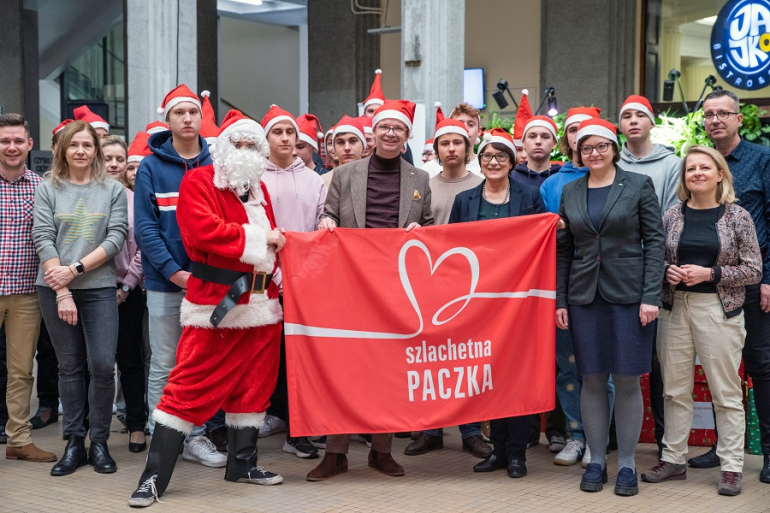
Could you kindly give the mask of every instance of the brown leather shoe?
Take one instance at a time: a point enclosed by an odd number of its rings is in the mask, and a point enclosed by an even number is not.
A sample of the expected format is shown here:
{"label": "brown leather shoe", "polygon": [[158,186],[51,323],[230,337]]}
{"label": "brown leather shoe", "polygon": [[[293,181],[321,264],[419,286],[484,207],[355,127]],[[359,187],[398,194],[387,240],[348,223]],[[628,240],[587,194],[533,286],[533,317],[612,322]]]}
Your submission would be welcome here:
{"label": "brown leather shoe", "polygon": [[425,433],[421,433],[418,439],[408,445],[405,449],[404,454],[407,455],[422,455],[434,450],[443,448],[443,437],[431,435]]}
{"label": "brown leather shoe", "polygon": [[6,446],[6,459],[11,460],[24,460],[32,462],[56,462],[58,458],[54,453],[44,451],[36,447],[33,442],[21,447],[16,447]]}
{"label": "brown leather shoe", "polygon": [[368,466],[390,476],[403,476],[405,473],[404,469],[401,465],[397,464],[391,455],[391,453],[381,453],[371,449],[368,458]]}
{"label": "brown leather shoe", "polygon": [[324,457],[317,467],[310,471],[307,475],[307,481],[319,481],[327,479],[335,475],[347,472],[348,468],[347,458],[345,454],[341,454],[325,452]]}
{"label": "brown leather shoe", "polygon": [[471,452],[473,456],[483,459],[489,457],[492,453],[492,448],[486,443],[483,440],[480,435],[474,435],[462,440],[462,451]]}

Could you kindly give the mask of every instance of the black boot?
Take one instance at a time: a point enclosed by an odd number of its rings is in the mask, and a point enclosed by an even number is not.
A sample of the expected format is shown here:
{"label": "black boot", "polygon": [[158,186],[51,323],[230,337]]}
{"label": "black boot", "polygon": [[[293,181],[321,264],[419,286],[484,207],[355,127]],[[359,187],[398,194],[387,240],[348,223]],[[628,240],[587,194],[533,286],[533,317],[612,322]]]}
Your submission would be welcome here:
{"label": "black boot", "polygon": [[89,464],[94,466],[94,470],[98,473],[114,473],[117,469],[116,463],[109,453],[108,448],[106,443],[100,443],[92,441],[89,449],[88,462]]}
{"label": "black boot", "polygon": [[760,474],[760,481],[764,483],[770,483],[770,454],[764,454],[764,462],[763,467]]}
{"label": "black boot", "polygon": [[281,483],[284,479],[280,475],[270,472],[263,468],[257,466],[257,447],[258,431],[257,427],[235,428],[229,427],[227,444],[228,458],[226,467],[225,480],[233,482],[247,482],[265,485],[272,485]]}
{"label": "black boot", "polygon": [[150,505],[164,493],[170,481],[177,459],[186,436],[185,434],[156,422],[147,457],[145,468],[140,478],[139,485],[129,498],[129,505],[136,507],[145,507]]}
{"label": "black boot", "polygon": [[51,476],[62,476],[72,474],[78,468],[87,464],[88,457],[84,443],[84,438],[79,436],[70,436],[66,446],[64,455],[51,470]]}

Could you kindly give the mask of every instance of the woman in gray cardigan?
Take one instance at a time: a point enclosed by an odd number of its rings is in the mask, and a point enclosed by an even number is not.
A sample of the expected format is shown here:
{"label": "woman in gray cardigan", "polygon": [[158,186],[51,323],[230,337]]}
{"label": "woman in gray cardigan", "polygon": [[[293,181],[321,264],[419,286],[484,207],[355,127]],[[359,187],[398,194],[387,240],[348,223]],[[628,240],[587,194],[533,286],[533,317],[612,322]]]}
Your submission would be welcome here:
{"label": "woman in gray cardigan", "polygon": [[[59,387],[64,415],[63,434],[68,441],[64,456],[52,469],[51,474],[57,476],[70,474],[88,462],[99,473],[114,473],[117,466],[107,450],[114,392],[114,369],[118,329],[118,309],[115,297],[116,270],[114,258],[120,251],[127,233],[127,201],[122,184],[107,177],[98,135],[90,125],[80,120],[67,125],[60,135],[52,167],[36,192],[32,235],[41,263],[37,281],[41,310],[59,362]],[[84,416],[86,400],[90,408],[90,450],[86,454]],[[87,391],[85,376],[87,364],[91,379]]]}
{"label": "woman in gray cardigan", "polygon": [[[614,492],[619,495],[633,495],[638,493],[634,454],[643,418],[643,405],[639,376],[650,371],[652,342],[661,299],[661,289],[664,271],[664,234],[658,201],[650,178],[615,167],[619,157],[616,126],[604,120],[594,118],[581,122],[577,136],[580,164],[588,166],[589,174],[564,186],[559,214],[567,226],[557,234],[557,326],[562,329],[571,328],[578,370],[582,377],[581,409],[587,443],[591,448],[604,448],[608,436],[610,411],[606,388],[610,375],[616,389],[615,416],[618,439],[618,475]],[[608,480],[604,450],[594,450],[580,486],[583,491],[599,492]]]}

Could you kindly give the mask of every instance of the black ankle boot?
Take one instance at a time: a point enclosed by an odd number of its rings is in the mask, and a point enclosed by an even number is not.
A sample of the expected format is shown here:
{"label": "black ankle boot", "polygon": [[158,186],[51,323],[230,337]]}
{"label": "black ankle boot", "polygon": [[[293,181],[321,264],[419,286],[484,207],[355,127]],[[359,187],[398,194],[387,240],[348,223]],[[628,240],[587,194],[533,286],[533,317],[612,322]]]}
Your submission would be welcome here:
{"label": "black ankle boot", "polygon": [[84,443],[84,437],[76,436],[70,436],[63,456],[51,470],[51,476],[62,476],[72,474],[78,468],[87,464],[88,458]]}
{"label": "black ankle boot", "polygon": [[770,454],[764,454],[764,462],[763,467],[760,474],[760,481],[764,483],[770,483]]}
{"label": "black ankle boot", "polygon": [[109,453],[106,442],[92,442],[88,454],[88,463],[93,466],[95,472],[104,474],[116,472],[117,468],[116,463]]}
{"label": "black ankle boot", "polygon": [[168,485],[186,435],[176,430],[156,422],[148,452],[145,468],[140,478],[138,487],[129,500],[130,506],[141,507],[151,505],[157,497],[162,496]]}
{"label": "black ankle boot", "polygon": [[228,427],[228,439],[227,443],[228,457],[225,476],[225,480],[233,482],[248,482],[265,485],[271,485],[280,483],[284,480],[280,475],[270,472],[263,468],[257,466],[257,451],[258,429],[254,427],[236,428]]}

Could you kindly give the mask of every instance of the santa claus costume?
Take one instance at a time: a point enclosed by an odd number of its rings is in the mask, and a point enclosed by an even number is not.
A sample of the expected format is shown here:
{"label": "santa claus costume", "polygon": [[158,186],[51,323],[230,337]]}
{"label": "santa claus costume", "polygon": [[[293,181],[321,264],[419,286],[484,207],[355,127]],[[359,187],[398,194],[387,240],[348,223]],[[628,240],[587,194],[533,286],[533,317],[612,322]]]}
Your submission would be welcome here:
{"label": "santa claus costume", "polygon": [[277,271],[275,251],[283,246],[283,236],[277,232],[268,193],[260,178],[266,166],[269,149],[261,126],[237,111],[231,111],[224,119],[214,155],[214,164],[189,171],[181,183],[177,213],[183,243],[193,262],[193,269],[181,309],[182,336],[177,349],[177,363],[154,413],[155,427],[145,468],[136,491],[130,496],[129,505],[139,507],[149,506],[163,493],[168,485],[180,447],[193,426],[202,424],[221,408],[225,411],[228,430],[228,455],[225,480],[278,485],[283,477],[257,466],[257,437],[277,379],[282,311],[278,298],[279,290],[272,278]]}

